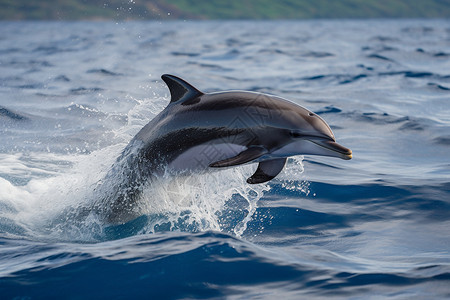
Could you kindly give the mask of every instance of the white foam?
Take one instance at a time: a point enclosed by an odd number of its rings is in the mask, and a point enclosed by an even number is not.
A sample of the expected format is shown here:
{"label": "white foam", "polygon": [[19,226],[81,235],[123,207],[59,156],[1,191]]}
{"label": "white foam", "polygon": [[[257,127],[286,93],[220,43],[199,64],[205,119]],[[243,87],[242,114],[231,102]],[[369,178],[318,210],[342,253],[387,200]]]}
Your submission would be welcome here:
{"label": "white foam", "polygon": [[[47,162],[51,158],[59,161],[64,160],[73,164],[71,168],[64,167],[63,172],[52,176],[32,178],[26,185],[18,186],[0,177],[0,204],[10,209],[2,211],[2,216],[12,220],[26,231],[29,238],[63,240],[95,241],[102,238],[104,226],[112,225],[101,223],[101,217],[91,213],[83,214],[82,210],[91,209],[94,202],[93,191],[97,183],[102,179],[126,144],[119,144],[85,155],[72,155],[61,157],[51,154],[46,157]],[[142,228],[141,233],[152,233],[163,227],[169,230],[202,231],[209,230],[221,231],[226,230],[240,236],[244,233],[258,206],[258,202],[270,188],[269,184],[248,185],[245,180],[254,172],[255,164],[188,176],[165,176],[148,185],[144,191],[142,198],[134,209],[138,215],[145,215],[149,216],[147,225]],[[298,176],[303,170],[300,158],[290,161],[275,182],[282,182],[285,188],[307,193],[307,186],[298,180]],[[238,216],[222,216],[228,212],[230,200]],[[232,202],[238,196],[240,201]]]}
{"label": "white foam", "polygon": [[146,229],[151,232],[156,231],[155,227],[165,222],[169,222],[172,229],[188,229],[198,231],[212,230],[221,231],[229,224],[224,224],[221,215],[228,201],[238,195],[246,200],[246,204],[235,209],[248,211],[247,215],[236,227],[234,231],[237,235],[241,235],[257,206],[257,201],[262,197],[264,192],[270,189],[268,184],[252,185],[246,184],[246,179],[254,170],[255,166],[245,166],[188,176],[172,177],[166,177],[157,181],[157,185],[151,184],[145,192],[142,203],[142,212],[148,215],[162,215],[162,219],[154,219]]}

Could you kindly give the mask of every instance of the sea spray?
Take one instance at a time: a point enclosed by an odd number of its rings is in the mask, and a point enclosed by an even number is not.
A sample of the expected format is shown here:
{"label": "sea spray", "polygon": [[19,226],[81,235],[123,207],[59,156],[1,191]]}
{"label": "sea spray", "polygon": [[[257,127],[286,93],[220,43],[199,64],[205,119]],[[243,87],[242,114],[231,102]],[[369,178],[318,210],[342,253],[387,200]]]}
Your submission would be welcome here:
{"label": "sea spray", "polygon": [[[127,224],[114,224],[106,222],[103,213],[108,211],[109,199],[103,199],[102,208],[98,209],[98,194],[96,190],[103,182],[107,173],[124,144],[118,144],[85,155],[49,156],[45,160],[55,159],[72,165],[66,172],[49,177],[34,178],[23,186],[15,186],[2,178],[2,191],[8,189],[9,193],[2,193],[2,205],[10,210],[9,214],[4,214],[31,239],[92,242],[121,237],[125,235],[152,233],[160,231],[183,231],[194,232],[211,230],[227,232],[240,236],[244,233],[258,206],[258,202],[270,188],[270,184],[250,185],[246,183],[246,178],[254,171],[255,165],[249,165],[211,172],[186,176],[175,176],[167,174],[146,184],[141,197],[131,209],[136,216]],[[292,160],[279,179],[302,173],[301,161]],[[285,180],[280,180],[292,190],[293,183]],[[133,219],[144,217],[138,227]],[[115,234],[111,234],[111,228],[115,228]],[[106,186],[115,186],[113,181]]]}

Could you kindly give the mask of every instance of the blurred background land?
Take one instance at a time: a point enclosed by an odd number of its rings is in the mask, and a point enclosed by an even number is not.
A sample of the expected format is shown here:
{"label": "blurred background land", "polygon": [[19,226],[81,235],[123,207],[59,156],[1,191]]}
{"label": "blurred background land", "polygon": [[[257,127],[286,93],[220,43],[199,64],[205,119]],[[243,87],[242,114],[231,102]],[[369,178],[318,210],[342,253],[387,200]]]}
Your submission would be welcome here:
{"label": "blurred background land", "polygon": [[135,19],[139,20],[154,19],[288,19],[337,18],[450,18],[450,0],[33,0],[0,0],[0,20],[70,20]]}

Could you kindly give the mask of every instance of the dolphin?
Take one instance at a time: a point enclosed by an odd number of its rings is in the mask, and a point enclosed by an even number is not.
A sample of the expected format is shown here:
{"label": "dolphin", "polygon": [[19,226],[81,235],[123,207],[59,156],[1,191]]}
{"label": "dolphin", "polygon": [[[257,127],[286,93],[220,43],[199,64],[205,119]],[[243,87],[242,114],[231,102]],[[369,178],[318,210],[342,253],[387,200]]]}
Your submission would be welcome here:
{"label": "dolphin", "polygon": [[115,221],[124,222],[126,217],[118,217],[123,211],[123,207],[129,207],[139,196],[148,182],[166,172],[186,174],[230,167],[252,163],[259,163],[255,173],[247,179],[247,183],[252,184],[264,183],[273,179],[281,172],[286,162],[287,157],[306,154],[336,157],[347,160],[352,158],[352,150],[338,144],[332,131],[326,122],[316,114],[297,104],[276,96],[260,93],[244,91],[229,91],[210,93],[203,93],[181,78],[166,74],[161,77],[170,90],[171,99],[167,107],[142,128],[128,144],[107,174],[109,184],[105,193],[106,197],[115,199],[110,214]]}

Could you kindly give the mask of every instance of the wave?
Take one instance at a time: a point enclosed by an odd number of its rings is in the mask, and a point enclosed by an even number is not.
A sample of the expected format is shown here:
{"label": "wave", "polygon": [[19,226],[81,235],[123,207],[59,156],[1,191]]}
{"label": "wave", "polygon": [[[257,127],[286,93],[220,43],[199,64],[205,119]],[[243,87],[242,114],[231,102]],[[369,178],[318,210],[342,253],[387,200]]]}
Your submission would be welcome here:
{"label": "wave", "polygon": [[8,269],[15,270],[8,278],[4,272],[0,287],[3,296],[7,298],[18,295],[37,294],[43,298],[75,294],[84,298],[111,297],[181,298],[192,297],[213,298],[245,294],[260,297],[284,296],[289,298],[303,296],[314,297],[333,297],[364,296],[369,291],[380,296],[389,296],[393,291],[398,296],[408,296],[426,282],[443,283],[435,286],[431,294],[446,293],[445,283],[450,279],[450,266],[443,264],[419,264],[414,268],[409,269],[400,262],[394,261],[387,266],[374,267],[377,261],[359,261],[359,271],[349,269],[349,261],[354,265],[353,257],[316,249],[316,254],[297,248],[297,258],[270,248],[262,248],[226,234],[210,232],[194,233],[155,234],[90,245],[46,244],[16,240],[1,240],[2,244],[9,246],[8,250],[2,249],[2,255],[14,255],[10,249],[14,248],[19,255],[33,248],[33,254],[28,254],[29,263],[13,266],[14,259],[10,260]]}
{"label": "wave", "polygon": [[99,69],[91,69],[86,72],[89,74],[94,74],[110,76],[121,76],[122,74],[107,70],[108,69],[101,68]]}
{"label": "wave", "polygon": [[3,121],[7,120],[16,121],[25,121],[29,119],[24,115],[22,115],[6,108],[0,106],[0,119]]}
{"label": "wave", "polygon": [[98,87],[92,87],[88,88],[84,87],[78,87],[80,88],[76,88],[70,89],[71,94],[76,95],[87,94],[96,93],[102,91],[103,91],[103,89]]}
{"label": "wave", "polygon": [[446,91],[450,91],[450,88],[442,85],[430,82],[429,84],[428,82],[428,86],[431,87],[435,88],[437,90]]}
{"label": "wave", "polygon": [[[384,72],[374,73],[372,68],[365,68],[372,73],[348,74],[324,74],[316,75],[308,77],[302,77],[301,80],[314,82],[329,83],[335,83],[341,85],[350,84],[358,81],[362,79],[371,79],[383,77],[388,76],[397,76],[401,75],[405,78],[409,78],[430,79],[440,81],[448,81],[448,75],[441,75],[429,72],[411,71],[400,71]],[[435,86],[442,90],[447,90],[449,89],[439,84],[433,83],[427,83],[427,85],[431,86]]]}
{"label": "wave", "polygon": [[366,74],[349,75],[347,74],[329,74],[327,75],[317,75],[309,77],[303,77],[302,80],[309,81],[320,81],[335,82],[338,84],[342,85],[352,83],[364,78],[366,78],[369,76]]}
{"label": "wave", "polygon": [[395,62],[395,61],[385,56],[378,54],[371,54],[366,57],[368,58],[377,59],[379,60],[391,62]]}

